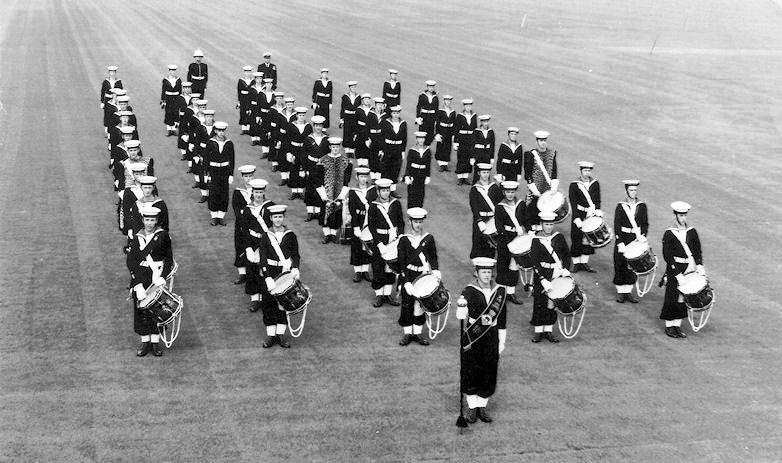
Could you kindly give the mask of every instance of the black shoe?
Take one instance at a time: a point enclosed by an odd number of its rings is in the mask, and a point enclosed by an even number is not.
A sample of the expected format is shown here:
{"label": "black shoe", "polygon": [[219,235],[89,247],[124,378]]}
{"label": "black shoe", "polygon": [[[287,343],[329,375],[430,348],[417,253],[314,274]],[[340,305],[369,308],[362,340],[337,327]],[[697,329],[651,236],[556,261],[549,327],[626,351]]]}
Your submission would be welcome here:
{"label": "black shoe", "polygon": [[246,274],[241,274],[237,279],[233,281],[233,284],[238,285],[246,283],[247,277],[246,279]]}
{"label": "black shoe", "polygon": [[377,308],[382,306],[384,304],[385,300],[384,301],[384,296],[376,296],[376,299],[374,303],[373,302],[373,307]]}
{"label": "black shoe", "polygon": [[290,201],[295,200],[297,196],[297,194],[295,193],[291,193],[288,198],[289,200]]}
{"label": "black shoe", "polygon": [[446,171],[446,167],[441,165],[440,167],[439,165],[439,172],[444,172]]}
{"label": "black shoe", "polygon": [[271,168],[272,173],[273,172],[277,172],[278,171],[278,167],[273,165]]}
{"label": "black shoe", "polygon": [[512,303],[516,305],[523,305],[523,301],[514,294],[512,294],[508,296],[508,300]]}
{"label": "black shoe", "polygon": [[399,343],[400,346],[405,346],[409,344],[413,341],[413,335],[409,334],[404,334]]}
{"label": "black shoe", "polygon": [[618,293],[616,298],[616,302],[619,303],[624,303],[627,299],[627,294]]}
{"label": "black shoe", "polygon": [[200,184],[198,182],[194,182],[192,186],[190,187],[193,189],[198,189],[200,188]]}
{"label": "black shoe", "polygon": [[180,160],[182,161],[186,161],[187,159],[186,155],[181,155]]}
{"label": "black shoe", "polygon": [[227,226],[227,223],[225,222],[223,218],[218,218],[218,225],[225,226]]}
{"label": "black shoe", "polygon": [[639,303],[639,299],[628,293],[625,298],[625,299],[631,303]]}
{"label": "black shoe", "polygon": [[309,222],[313,220],[314,214],[312,213],[307,213],[307,216],[305,220],[307,222]]}
{"label": "black shoe", "polygon": [[675,330],[677,337],[682,339],[687,338],[687,335],[683,333],[680,327],[676,326],[677,327],[673,327]]}
{"label": "black shoe", "polygon": [[413,340],[417,342],[419,345],[426,346],[430,345],[430,342],[422,337],[421,335],[413,335]]}
{"label": "black shoe", "polygon": [[583,270],[589,273],[596,273],[596,270],[592,269],[587,263],[582,263],[581,265]]}
{"label": "black shoe", "polygon": [[573,268],[569,271],[572,273],[578,273],[581,268],[581,264],[579,263],[577,263],[573,265]]}
{"label": "black shoe", "polygon": [[465,417],[467,422],[470,423],[475,423],[477,420],[477,414],[476,409],[468,409],[468,411]]}
{"label": "black shoe", "polygon": [[532,289],[532,285],[528,284],[524,285],[524,291],[527,292],[528,292]]}
{"label": "black shoe", "polygon": [[679,338],[679,337],[675,328],[677,327],[666,327],[665,330],[665,334],[670,337],[675,338]]}
{"label": "black shoe", "polygon": [[212,218],[210,221],[210,225],[212,226],[216,226],[218,223],[218,219],[216,218]]}
{"label": "black shoe", "polygon": [[544,338],[544,333],[535,333],[534,337],[530,340],[532,341],[530,342],[537,343],[541,342]]}
{"label": "black shoe", "polygon": [[206,203],[208,200],[208,196],[202,196],[200,200],[199,199],[198,203]]}
{"label": "black shoe", "polygon": [[277,341],[277,336],[269,336],[267,335],[265,340],[262,344],[263,349],[264,348],[269,348],[273,346]]}
{"label": "black shoe", "polygon": [[352,281],[355,283],[358,283],[362,281],[363,278],[362,277],[360,273],[355,273],[353,279],[352,277]]}
{"label": "black shoe", "polygon": [[477,408],[477,417],[482,421],[486,423],[489,423],[493,421],[491,417],[486,410],[485,407],[481,407]]}
{"label": "black shoe", "polygon": [[282,179],[279,183],[278,185],[280,186],[284,186],[288,184],[288,180],[286,179]]}
{"label": "black shoe", "polygon": [[363,279],[368,282],[372,282],[372,278],[371,277],[368,273],[369,272],[362,272]]}
{"label": "black shoe", "polygon": [[192,168],[188,168],[186,172],[186,173],[190,174],[194,173],[193,172]]}
{"label": "black shoe", "polygon": [[163,352],[160,347],[159,344],[160,343],[151,343],[152,345],[152,350],[153,354],[155,357],[159,357],[163,356]]}
{"label": "black shoe", "polygon": [[330,235],[324,235],[322,239],[321,238],[321,243],[324,244],[328,244],[331,240]]}
{"label": "black shoe", "polygon": [[277,335],[277,343],[283,348],[290,348],[291,346],[291,344],[282,336],[284,335]]}
{"label": "black shoe", "polygon": [[560,342],[559,339],[555,338],[551,332],[544,332],[544,338],[545,338],[551,343],[556,343]]}
{"label": "black shoe", "polygon": [[137,350],[136,354],[138,357],[142,357],[147,355],[151,348],[151,343],[149,342],[142,342]]}
{"label": "black shoe", "polygon": [[[267,159],[268,157],[268,153],[264,152],[261,152],[260,160],[261,159]],[[259,144],[261,143],[256,143]]]}
{"label": "black shoe", "polygon": [[249,307],[249,311],[252,312],[257,312],[261,307],[261,302],[259,301],[251,301],[251,303]]}
{"label": "black shoe", "polygon": [[385,298],[386,303],[387,303],[392,306],[400,306],[400,303],[395,299],[390,296],[384,296]]}

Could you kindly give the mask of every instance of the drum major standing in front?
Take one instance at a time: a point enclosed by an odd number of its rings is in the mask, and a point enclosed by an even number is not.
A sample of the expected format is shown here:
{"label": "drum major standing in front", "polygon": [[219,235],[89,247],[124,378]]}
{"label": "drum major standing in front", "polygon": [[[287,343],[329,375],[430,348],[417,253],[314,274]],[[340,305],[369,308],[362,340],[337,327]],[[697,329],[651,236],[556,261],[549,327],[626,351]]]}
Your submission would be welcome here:
{"label": "drum major standing in front", "polygon": [[598,181],[592,177],[594,163],[589,161],[580,161],[578,164],[580,171],[579,177],[572,181],[569,188],[569,198],[572,210],[571,223],[571,254],[574,273],[583,270],[590,273],[596,272],[588,264],[589,256],[595,253],[594,249],[587,241],[581,229],[583,221],[594,216],[602,218],[600,186]]}
{"label": "drum major standing in front", "polygon": [[342,207],[347,198],[353,165],[347,156],[341,152],[343,140],[338,137],[328,137],[330,152],[318,161],[310,181],[317,186],[316,190],[323,205],[319,218],[323,233],[322,244],[338,242],[336,235],[337,231],[342,225]]}
{"label": "drum major standing in front", "polygon": [[530,324],[534,326],[535,334],[531,341],[537,343],[544,339],[553,343],[560,342],[553,335],[553,326],[557,318],[557,313],[554,309],[553,302],[548,298],[547,293],[552,287],[552,280],[561,276],[569,276],[570,258],[570,251],[564,236],[558,232],[554,231],[554,221],[557,215],[552,212],[540,212],[539,217],[541,224],[541,228],[532,244],[531,255],[534,261],[533,308]]}
{"label": "drum major standing in front", "polygon": [[665,321],[665,332],[667,336],[675,338],[687,338],[681,330],[682,320],[687,317],[687,308],[679,289],[679,285],[684,275],[692,272],[696,272],[705,276],[700,240],[697,231],[687,224],[687,215],[691,207],[687,202],[677,201],[671,204],[675,219],[674,226],[666,230],[663,235],[662,242],[663,256],[666,263],[666,286],[663,307],[659,318]]}
{"label": "drum major standing in front", "polygon": [[629,266],[624,254],[626,246],[636,240],[646,241],[649,224],[646,204],[637,199],[638,189],[640,181],[636,179],[623,180],[626,197],[624,201],[618,203],[615,210],[614,219],[615,244],[613,256],[614,266],[614,273],[613,282],[617,291],[616,302],[621,303],[627,301],[638,304],[639,300],[632,295],[632,288],[638,277]]}

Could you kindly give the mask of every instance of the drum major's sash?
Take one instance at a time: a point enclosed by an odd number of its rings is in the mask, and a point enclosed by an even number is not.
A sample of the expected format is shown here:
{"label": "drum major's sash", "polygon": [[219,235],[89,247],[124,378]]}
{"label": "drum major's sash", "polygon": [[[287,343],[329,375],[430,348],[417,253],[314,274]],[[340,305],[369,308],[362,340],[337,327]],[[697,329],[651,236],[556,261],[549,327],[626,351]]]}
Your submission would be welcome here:
{"label": "drum major's sash", "polygon": [[[506,289],[502,286],[497,286],[487,306],[476,320],[468,326],[462,334],[461,342],[463,351],[469,350],[473,344],[482,338],[496,322],[501,312],[504,308],[504,304],[506,296]],[[484,325],[482,321],[488,317],[489,322]]]}

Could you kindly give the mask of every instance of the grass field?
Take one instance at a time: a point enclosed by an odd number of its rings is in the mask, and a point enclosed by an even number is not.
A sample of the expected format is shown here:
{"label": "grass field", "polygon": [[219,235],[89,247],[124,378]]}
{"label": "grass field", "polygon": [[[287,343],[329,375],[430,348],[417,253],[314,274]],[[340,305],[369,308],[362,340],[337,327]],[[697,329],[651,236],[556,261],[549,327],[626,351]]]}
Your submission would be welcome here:
{"label": "grass field", "polygon": [[[782,12],[775,1],[611,1],[382,2],[229,2],[54,0],[10,0],[0,3],[0,429],[0,461],[662,461],[782,461],[782,401],[777,284],[782,254],[774,242],[782,231],[779,205],[782,45]],[[600,250],[590,263],[599,273],[576,276],[591,300],[579,337],[556,345],[530,344],[529,305],[510,307],[507,349],[501,358],[498,389],[489,406],[496,421],[458,431],[458,323],[454,319],[430,347],[399,347],[396,308],[373,309],[371,288],[351,283],[347,247],[320,245],[318,226],[304,222],[304,207],[297,203],[289,215],[303,253],[302,277],[315,293],[306,328],[291,350],[264,349],[261,316],[246,311],[246,296],[234,284],[232,228],[211,227],[171,137],[166,139],[158,102],[161,79],[169,62],[185,70],[194,48],[203,48],[211,70],[207,97],[237,145],[237,165],[253,161],[274,185],[278,178],[238,131],[234,89],[243,65],[259,63],[268,48],[279,68],[281,88],[306,105],[319,68],[329,66],[339,96],[346,80],[359,80],[359,90],[379,94],[389,66],[401,70],[403,115],[411,126],[416,98],[426,79],[437,79],[440,93],[474,98],[477,113],[490,113],[500,141],[508,125],[522,127],[521,143],[531,144],[533,130],[546,129],[559,153],[560,179],[575,178],[577,160],[594,160],[606,211],[622,198],[621,178],[640,177],[642,198],[650,204],[650,241],[657,244],[671,221],[668,203],[681,199],[695,205],[689,220],[699,229],[707,268],[718,299],[708,326],[683,342],[664,337],[659,314],[663,292],[656,289],[635,306],[614,304],[610,249]],[[98,105],[99,86],[107,64],[117,64],[138,118],[143,150],[155,158],[161,193],[170,208],[175,257],[181,266],[174,289],[186,303],[181,337],[163,358],[136,358],[131,312],[125,300],[127,275],[117,228]],[[426,202],[446,284],[456,293],[470,280],[467,189],[455,187],[453,175],[433,174]],[[284,203],[288,193],[273,185],[267,196]]]}

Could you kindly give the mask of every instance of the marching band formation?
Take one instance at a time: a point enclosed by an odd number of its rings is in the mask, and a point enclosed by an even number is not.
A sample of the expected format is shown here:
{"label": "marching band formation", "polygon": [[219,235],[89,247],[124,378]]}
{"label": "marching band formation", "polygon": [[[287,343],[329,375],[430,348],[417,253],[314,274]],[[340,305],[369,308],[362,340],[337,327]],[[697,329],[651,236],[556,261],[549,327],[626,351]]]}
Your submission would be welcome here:
{"label": "marching band formation", "polygon": [[[256,178],[257,165],[235,166],[236,148],[227,135],[228,123],[216,119],[205,98],[209,71],[201,50],[195,50],[185,83],[177,75],[177,65],[171,65],[162,81],[160,103],[168,136],[177,136],[177,146],[200,195],[199,203],[207,203],[213,226],[225,226],[229,203],[234,214],[235,285],[244,285],[251,312],[261,311],[266,332],[263,348],[292,346],[286,331],[295,339],[302,332],[313,293],[301,280],[298,236],[286,224],[286,215],[293,212],[296,199],[302,201],[307,223],[316,219],[322,231],[322,244],[348,244],[354,283],[370,282],[375,295],[373,306],[399,306],[400,346],[416,343],[425,347],[445,328],[452,298],[444,285],[434,236],[426,231],[426,187],[430,182],[433,157],[441,174],[450,172],[453,151],[456,155],[456,186],[469,185],[472,235],[471,254],[475,279],[457,296],[456,316],[460,321],[461,395],[468,408],[456,424],[493,420],[485,407],[496,386],[498,362],[506,342],[507,303],[523,305],[517,286],[532,294],[532,342],[557,343],[554,324],[565,339],[575,338],[586,314],[587,298],[571,274],[596,271],[589,264],[590,257],[613,240],[614,283],[617,303],[638,303],[654,284],[658,262],[647,239],[649,224],[646,204],[638,199],[639,179],[623,181],[626,198],[615,206],[612,231],[603,214],[600,185],[594,177],[594,162],[579,161],[579,176],[569,184],[567,195],[560,191],[557,151],[549,145],[549,132],[535,131],[535,146],[525,151],[518,139],[520,128],[510,126],[499,148],[489,114],[475,115],[471,98],[462,99],[461,113],[451,107],[453,96],[437,94],[437,81],[427,80],[416,107],[414,142],[408,143],[408,126],[401,116],[401,86],[397,71],[391,68],[380,97],[358,92],[358,82],[349,80],[340,104],[338,121],[331,120],[334,96],[328,68],[323,68],[313,86],[310,108],[295,105],[296,99],[278,90],[278,72],[269,52],[258,67],[245,66],[237,84],[238,125],[258,154],[290,189],[289,204],[278,204],[266,197],[267,179]],[[100,99],[114,187],[118,195],[118,225],[125,238],[135,332],[142,337],[137,356],[164,355],[160,343],[169,348],[178,335],[183,301],[172,289],[177,268],[168,231],[168,207],[158,196],[153,159],[142,152],[135,115],[115,66],[109,66]],[[686,338],[680,326],[686,317],[696,332],[706,324],[715,298],[705,273],[698,233],[686,222],[690,204],[678,201],[671,204],[675,222],[663,235],[665,301],[661,313],[667,337]],[[570,242],[554,227],[570,218]],[[341,138],[327,133],[333,124],[341,128]],[[406,208],[401,204],[401,184],[406,190]],[[242,178],[231,193],[236,170]]]}

